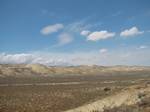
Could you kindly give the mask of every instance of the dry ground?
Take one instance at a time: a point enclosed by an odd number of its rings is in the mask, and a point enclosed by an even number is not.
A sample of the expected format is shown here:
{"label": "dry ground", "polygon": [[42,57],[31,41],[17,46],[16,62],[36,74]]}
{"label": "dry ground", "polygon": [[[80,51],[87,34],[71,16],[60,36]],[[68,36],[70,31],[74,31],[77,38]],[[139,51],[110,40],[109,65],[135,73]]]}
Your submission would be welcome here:
{"label": "dry ground", "polygon": [[[74,76],[56,77],[52,77],[20,78],[15,78],[11,77],[3,78],[0,79],[0,112],[60,112],[76,108],[80,106],[85,105],[104,98],[111,95],[115,94],[121,91],[121,90],[134,85],[139,85],[144,83],[149,83],[150,79],[150,75],[134,75],[112,76],[94,76],[88,75],[90,76]],[[113,111],[116,112],[129,112],[127,111]],[[113,110],[117,109],[119,110],[121,108],[114,108]],[[112,112],[108,109],[104,110],[110,112]],[[77,82],[75,83],[69,83],[71,82]],[[62,84],[65,82],[67,84]],[[25,84],[29,84],[30,85],[25,85]],[[53,85],[50,84],[53,83]],[[54,84],[57,83],[56,85]],[[97,111],[92,111],[95,112]]]}

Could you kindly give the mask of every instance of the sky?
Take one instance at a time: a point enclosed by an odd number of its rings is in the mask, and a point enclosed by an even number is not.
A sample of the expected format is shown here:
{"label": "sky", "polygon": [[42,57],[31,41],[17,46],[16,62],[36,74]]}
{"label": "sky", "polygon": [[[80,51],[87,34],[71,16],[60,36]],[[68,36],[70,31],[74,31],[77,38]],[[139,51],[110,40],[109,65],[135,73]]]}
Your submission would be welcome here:
{"label": "sky", "polygon": [[150,66],[150,1],[148,0],[0,0],[0,64],[7,64],[36,63],[54,66],[57,65],[62,65],[66,66],[71,65],[105,65],[109,66],[114,65],[129,65]]}

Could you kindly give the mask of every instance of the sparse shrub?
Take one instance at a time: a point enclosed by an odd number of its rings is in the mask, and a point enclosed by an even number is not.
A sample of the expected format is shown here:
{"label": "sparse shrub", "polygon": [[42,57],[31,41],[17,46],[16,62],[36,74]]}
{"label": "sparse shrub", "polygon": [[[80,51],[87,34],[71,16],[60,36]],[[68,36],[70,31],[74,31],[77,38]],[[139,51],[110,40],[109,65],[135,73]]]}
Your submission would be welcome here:
{"label": "sparse shrub", "polygon": [[103,90],[106,92],[111,91],[111,88],[107,87],[106,86]]}
{"label": "sparse shrub", "polygon": [[114,109],[105,109],[104,112],[140,112],[138,108],[135,106],[131,106],[121,105],[123,106],[112,108]]}

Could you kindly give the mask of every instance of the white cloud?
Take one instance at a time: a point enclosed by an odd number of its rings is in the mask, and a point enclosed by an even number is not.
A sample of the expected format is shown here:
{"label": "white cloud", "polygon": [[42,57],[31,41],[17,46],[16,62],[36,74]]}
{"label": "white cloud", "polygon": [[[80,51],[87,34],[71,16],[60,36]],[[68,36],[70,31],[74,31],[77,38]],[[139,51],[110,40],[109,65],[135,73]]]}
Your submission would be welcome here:
{"label": "white cloud", "polygon": [[41,31],[41,33],[44,35],[46,35],[57,32],[62,29],[64,28],[63,24],[53,24],[55,25],[51,25],[44,27]]}
{"label": "white cloud", "polygon": [[55,46],[60,46],[71,43],[73,40],[73,38],[71,34],[65,33],[63,33],[59,35],[58,40],[58,44]]}
{"label": "white cloud", "polygon": [[101,52],[99,53],[104,53],[108,52],[108,50],[104,48],[103,48],[99,50]]}
{"label": "white cloud", "polygon": [[43,53],[33,53],[27,54],[23,53],[17,54],[9,54],[1,53],[0,56],[0,64],[34,64],[32,63],[36,64],[35,63],[47,65],[54,65],[52,66],[59,65],[69,65],[69,63],[67,63],[65,59],[62,58],[64,57],[59,57],[58,55],[60,54],[51,54],[53,55],[46,53],[47,54]]}
{"label": "white cloud", "polygon": [[128,58],[131,54],[128,52],[126,53],[122,53],[124,54],[120,55],[120,57],[126,59],[124,58]]}
{"label": "white cloud", "polygon": [[83,36],[88,36],[90,33],[91,32],[87,30],[83,30],[80,34]]}
{"label": "white cloud", "polygon": [[103,39],[107,39],[115,36],[115,33],[114,32],[110,32],[103,30],[105,31],[96,31],[91,33],[87,36],[87,40],[94,41],[102,40]]}
{"label": "white cloud", "polygon": [[145,45],[144,45],[142,45],[138,48],[141,49],[145,49],[149,47]]}
{"label": "white cloud", "polygon": [[127,29],[125,30],[120,33],[120,36],[127,37],[138,35],[144,33],[143,31],[138,31],[140,30],[136,27],[131,27],[133,28]]}
{"label": "white cloud", "polygon": [[12,63],[16,64],[25,63],[27,64],[32,63],[37,63],[41,64],[54,66],[61,65],[67,66],[68,65],[108,65],[150,65],[150,50],[148,49],[136,50],[138,49],[132,48],[127,50],[123,49],[116,49],[113,51],[109,50],[109,53],[101,53],[100,55],[99,51],[78,52],[70,53],[58,53],[40,52],[34,52],[27,54],[24,53],[20,54],[10,54],[0,53],[0,62],[1,64]]}
{"label": "white cloud", "polygon": [[23,54],[25,53],[19,54],[7,54],[3,53],[1,54],[0,55],[0,63],[5,63],[3,64],[8,63],[18,63],[16,64],[24,63],[28,63],[34,59],[34,56],[31,54]]}
{"label": "white cloud", "polygon": [[91,27],[91,25],[86,23],[85,20],[81,20],[81,21],[74,22],[67,25],[64,29],[66,32],[78,33]]}

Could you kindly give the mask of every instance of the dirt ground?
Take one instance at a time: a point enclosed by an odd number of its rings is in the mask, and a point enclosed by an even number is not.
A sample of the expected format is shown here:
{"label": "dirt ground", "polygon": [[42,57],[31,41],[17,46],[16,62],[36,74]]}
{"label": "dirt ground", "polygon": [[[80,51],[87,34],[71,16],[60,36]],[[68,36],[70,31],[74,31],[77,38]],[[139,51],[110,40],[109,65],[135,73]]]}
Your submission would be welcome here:
{"label": "dirt ground", "polygon": [[[148,83],[150,82],[150,75],[130,75],[124,76],[126,75],[122,76],[79,76],[57,77],[53,77],[23,78],[11,78],[13,77],[5,78],[1,78],[0,81],[0,112],[60,112],[76,108],[80,106],[85,105],[104,98],[111,95],[115,94],[121,91],[121,90],[134,85],[138,85]],[[107,111],[109,111],[108,108]]]}

